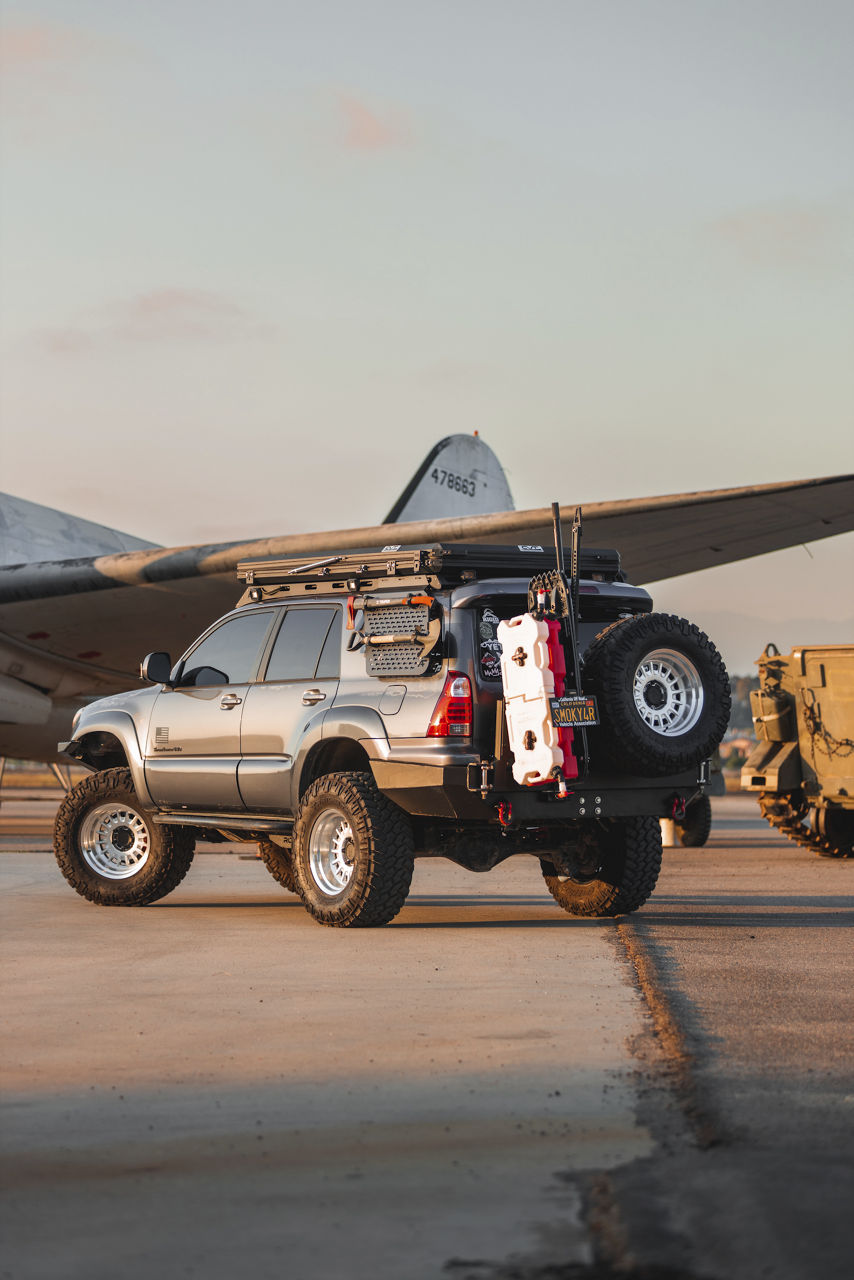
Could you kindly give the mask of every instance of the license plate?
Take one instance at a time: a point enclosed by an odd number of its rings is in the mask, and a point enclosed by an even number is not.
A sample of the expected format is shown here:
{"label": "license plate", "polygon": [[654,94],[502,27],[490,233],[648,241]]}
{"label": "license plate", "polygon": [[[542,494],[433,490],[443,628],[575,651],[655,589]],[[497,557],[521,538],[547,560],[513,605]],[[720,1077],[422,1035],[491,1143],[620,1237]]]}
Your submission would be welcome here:
{"label": "license plate", "polygon": [[590,727],[600,725],[598,711],[595,697],[586,695],[567,695],[563,697],[550,699],[553,723],[558,728]]}

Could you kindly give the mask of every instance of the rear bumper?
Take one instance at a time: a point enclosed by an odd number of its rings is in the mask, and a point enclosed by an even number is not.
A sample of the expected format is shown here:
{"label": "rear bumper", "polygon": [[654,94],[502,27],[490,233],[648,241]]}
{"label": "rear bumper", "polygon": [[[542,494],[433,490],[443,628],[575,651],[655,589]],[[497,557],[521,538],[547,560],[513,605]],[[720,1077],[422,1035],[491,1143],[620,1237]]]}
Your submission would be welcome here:
{"label": "rear bumper", "polygon": [[479,793],[469,793],[466,784],[467,771],[465,767],[418,764],[410,762],[372,761],[371,766],[376,784],[391,800],[412,815],[439,818],[483,818],[485,812],[487,818],[492,812],[487,805],[484,809]]}
{"label": "rear bumper", "polygon": [[509,806],[509,818],[513,825],[541,826],[611,817],[643,816],[672,817],[676,806],[687,803],[703,789],[697,770],[655,779],[627,776],[591,775],[577,783],[564,800],[556,800],[554,788],[521,788],[480,792],[480,758],[469,752],[467,760],[459,759],[448,765],[394,757],[370,760],[376,785],[393,801],[413,816],[465,822],[499,824],[498,806]]}

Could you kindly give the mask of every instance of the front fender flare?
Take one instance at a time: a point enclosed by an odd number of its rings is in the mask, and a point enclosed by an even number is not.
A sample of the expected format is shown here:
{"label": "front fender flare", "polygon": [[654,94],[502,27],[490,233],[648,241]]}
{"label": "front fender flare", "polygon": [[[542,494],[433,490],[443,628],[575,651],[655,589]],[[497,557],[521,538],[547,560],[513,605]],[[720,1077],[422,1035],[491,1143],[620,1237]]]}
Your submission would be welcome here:
{"label": "front fender flare", "polygon": [[60,744],[60,749],[73,758],[79,758],[75,748],[79,747],[79,755],[86,751],[81,741],[89,735],[95,733],[107,733],[118,739],[124,751],[132,777],[135,791],[143,807],[153,809],[157,808],[151,797],[146,784],[143,755],[139,743],[134,722],[128,713],[117,711],[108,711],[99,714],[78,724],[75,736],[69,743]]}

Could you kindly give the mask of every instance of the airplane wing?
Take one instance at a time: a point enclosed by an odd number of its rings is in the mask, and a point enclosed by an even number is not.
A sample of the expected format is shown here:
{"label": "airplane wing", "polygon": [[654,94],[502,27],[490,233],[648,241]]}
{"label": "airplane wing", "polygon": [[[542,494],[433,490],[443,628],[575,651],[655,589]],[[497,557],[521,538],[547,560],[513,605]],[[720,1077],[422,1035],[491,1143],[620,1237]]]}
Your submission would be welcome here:
{"label": "airplane wing", "polygon": [[[483,542],[552,545],[552,510],[545,508],[426,520],[236,542],[145,550],[0,568],[0,605],[4,634],[70,660],[105,668],[105,673],[133,673],[148,641],[160,647],[194,637],[207,622],[232,605],[240,593],[233,571],[240,560],[304,555],[308,557],[369,546]],[[591,504],[583,507],[585,544],[619,548],[628,580],[641,584],[854,530],[854,475],[752,487]],[[574,504],[562,507],[567,541]]]}
{"label": "airplane wing", "polygon": [[[4,665],[9,678],[56,698],[73,698],[125,688],[135,679],[140,656],[154,649],[167,649],[176,657],[213,619],[234,605],[240,593],[234,572],[238,561],[273,556],[315,556],[362,547],[450,542],[488,542],[550,545],[553,539],[550,507],[441,518],[239,542],[136,551],[0,568],[0,638],[12,659]],[[854,475],[586,505],[583,512],[585,545],[618,547],[628,580],[641,584],[854,530]],[[567,540],[574,503],[562,507]],[[13,746],[12,754],[32,752]]]}
{"label": "airplane wing", "polygon": [[[773,484],[584,505],[584,539],[587,545],[618,548],[628,581],[639,585],[728,563],[854,530],[854,474]],[[522,516],[511,541],[553,542],[550,508],[516,513],[496,518],[509,523]],[[562,507],[567,537],[573,509]]]}

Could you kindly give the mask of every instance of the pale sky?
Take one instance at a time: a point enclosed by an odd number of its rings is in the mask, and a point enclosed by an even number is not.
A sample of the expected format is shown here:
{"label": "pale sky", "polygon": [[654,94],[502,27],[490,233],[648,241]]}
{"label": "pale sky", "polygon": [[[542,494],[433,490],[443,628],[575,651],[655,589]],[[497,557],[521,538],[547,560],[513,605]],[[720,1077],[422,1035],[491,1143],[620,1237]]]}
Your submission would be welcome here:
{"label": "pale sky", "polygon": [[[166,544],[351,526],[380,519],[431,445],[443,435],[477,429],[502,460],[520,508],[765,482],[854,471],[854,77],[854,8],[845,0],[621,0],[241,1],[23,0],[2,5],[0,336],[3,489]],[[746,670],[768,638],[789,644],[854,637],[853,535],[672,582],[655,592],[658,605],[706,623],[735,670]]]}

